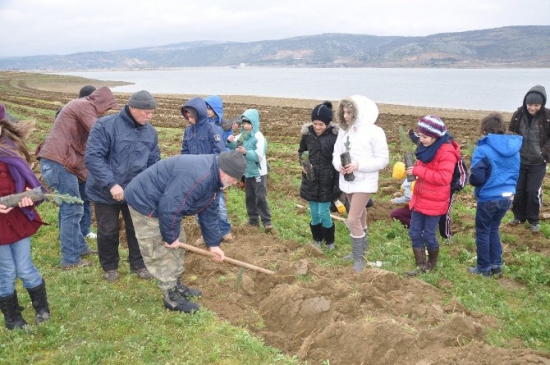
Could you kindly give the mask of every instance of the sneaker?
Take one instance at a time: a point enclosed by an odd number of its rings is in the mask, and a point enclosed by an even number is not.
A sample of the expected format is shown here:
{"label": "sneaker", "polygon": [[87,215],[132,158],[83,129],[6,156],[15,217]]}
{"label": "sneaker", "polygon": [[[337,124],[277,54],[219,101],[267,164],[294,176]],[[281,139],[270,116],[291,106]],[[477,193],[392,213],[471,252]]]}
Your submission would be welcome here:
{"label": "sneaker", "polygon": [[169,310],[174,311],[181,311],[185,313],[192,313],[200,310],[200,306],[199,305],[188,300],[178,291],[177,287],[174,287],[166,292],[164,298],[164,307]]}
{"label": "sneaker", "polygon": [[90,231],[85,237],[85,238],[90,239],[95,239],[93,240],[97,239],[97,234],[93,232]]}
{"label": "sneaker", "polygon": [[194,297],[197,298],[202,296],[202,291],[201,291],[197,289],[190,288],[186,286],[178,279],[176,284],[176,288],[180,294],[182,294],[185,298],[190,299]]}
{"label": "sneaker", "polygon": [[250,226],[254,227],[258,227],[260,226],[258,222],[253,222],[249,221],[248,224]]}
{"label": "sneaker", "polygon": [[107,270],[104,275],[104,279],[109,282],[114,282],[118,280],[119,279],[119,275],[117,271],[118,270]]}
{"label": "sneaker", "polygon": [[[322,242],[320,241],[313,241],[313,243],[312,243],[315,247],[320,248],[321,248]],[[266,231],[267,233],[267,230]]]}
{"label": "sneaker", "polygon": [[65,270],[69,270],[80,267],[87,267],[92,265],[92,263],[88,261],[82,260],[81,261],[77,263],[67,264],[62,264],[62,269]]}
{"label": "sneaker", "polygon": [[132,272],[137,274],[141,279],[147,280],[152,278],[152,276],[149,272],[146,267],[144,267],[137,269],[133,269],[131,270]]}
{"label": "sneaker", "polygon": [[267,233],[272,233],[273,229],[273,226],[270,224],[268,224],[264,226],[266,234]]}
{"label": "sneaker", "polygon": [[503,276],[502,269],[499,267],[495,267],[497,268],[491,268],[491,275],[494,276],[499,277],[499,278]]}
{"label": "sneaker", "polygon": [[224,235],[222,239],[222,242],[228,243],[232,243],[234,242],[234,238],[231,233],[227,233],[229,234]]}
{"label": "sneaker", "polygon": [[508,222],[509,225],[516,226],[523,223],[525,222],[521,222],[519,219],[515,218],[513,219]]}
{"label": "sneaker", "polygon": [[468,272],[472,274],[481,275],[484,277],[489,277],[492,275],[492,271],[491,270],[487,271],[481,271],[476,267],[469,267],[468,270]]}
{"label": "sneaker", "polygon": [[335,244],[333,243],[331,244],[327,244],[326,243],[325,248],[330,251],[335,250]]}
{"label": "sneaker", "polygon": [[540,224],[531,224],[530,226],[531,232],[535,233],[539,233],[541,231],[541,227]]}
{"label": "sneaker", "polygon": [[94,255],[98,254],[98,250],[89,249],[89,250],[81,254],[81,257],[85,257],[90,255]]}
{"label": "sneaker", "polygon": [[201,245],[205,243],[205,242],[202,236],[200,236],[195,242],[196,245]]}

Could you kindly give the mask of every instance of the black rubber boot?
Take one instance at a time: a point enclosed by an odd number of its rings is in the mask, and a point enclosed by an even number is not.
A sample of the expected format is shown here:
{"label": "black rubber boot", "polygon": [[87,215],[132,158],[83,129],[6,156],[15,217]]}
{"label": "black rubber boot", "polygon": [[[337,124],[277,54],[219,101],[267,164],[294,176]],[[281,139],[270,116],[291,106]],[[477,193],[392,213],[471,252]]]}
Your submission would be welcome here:
{"label": "black rubber boot", "polygon": [[17,294],[14,290],[14,292],[11,296],[0,297],[0,310],[4,315],[5,323],[5,327],[10,330],[17,329],[23,329],[28,324],[23,318],[21,314],[23,307],[20,306],[18,302]]}
{"label": "black rubber boot", "polygon": [[50,319],[50,312],[47,299],[47,296],[45,283],[44,279],[41,284],[36,287],[31,289],[27,289],[29,293],[32,303],[34,309],[36,313],[35,318],[35,322],[37,325],[41,323]]}
{"label": "black rubber boot", "polygon": [[419,274],[427,271],[426,255],[424,247],[413,247],[413,253],[415,258],[416,266],[417,266],[415,270],[405,272],[405,275],[410,276],[415,276]]}
{"label": "black rubber boot", "polygon": [[427,270],[433,270],[437,265],[439,252],[439,248],[432,250],[428,250],[428,257]]}
{"label": "black rubber boot", "polygon": [[365,256],[366,245],[365,241],[367,236],[356,238],[358,237],[351,237],[352,243],[352,253],[354,261],[354,269],[356,273],[359,273],[364,267],[366,263]]}
{"label": "black rubber boot", "polygon": [[186,299],[197,298],[202,296],[202,291],[201,291],[197,289],[190,288],[186,286],[182,283],[180,279],[178,279],[177,282],[176,287],[177,289]]}
{"label": "black rubber boot", "polygon": [[334,241],[335,243],[335,226],[333,223],[332,226],[328,228],[322,227],[322,235],[325,243],[325,247],[329,250],[334,250],[335,248]]}
{"label": "black rubber boot", "polygon": [[200,310],[200,306],[195,303],[189,301],[179,292],[177,287],[174,287],[166,292],[164,298],[164,307],[172,311],[181,311],[187,313],[192,313]]}
{"label": "black rubber boot", "polygon": [[313,244],[318,247],[319,247],[320,249],[323,238],[322,224],[320,223],[316,225],[312,225],[310,222],[310,227],[313,239]]}

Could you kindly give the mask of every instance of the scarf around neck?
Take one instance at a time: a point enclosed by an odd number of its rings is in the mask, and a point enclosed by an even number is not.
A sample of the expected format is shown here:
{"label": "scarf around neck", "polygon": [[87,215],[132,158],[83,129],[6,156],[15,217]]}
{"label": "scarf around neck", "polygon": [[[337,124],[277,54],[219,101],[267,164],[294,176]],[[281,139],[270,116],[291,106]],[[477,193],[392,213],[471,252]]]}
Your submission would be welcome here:
{"label": "scarf around neck", "polygon": [[426,147],[420,143],[415,152],[416,158],[424,163],[428,163],[433,160],[437,152],[443,143],[450,141],[451,137],[447,132],[445,135],[439,138],[431,145]]}

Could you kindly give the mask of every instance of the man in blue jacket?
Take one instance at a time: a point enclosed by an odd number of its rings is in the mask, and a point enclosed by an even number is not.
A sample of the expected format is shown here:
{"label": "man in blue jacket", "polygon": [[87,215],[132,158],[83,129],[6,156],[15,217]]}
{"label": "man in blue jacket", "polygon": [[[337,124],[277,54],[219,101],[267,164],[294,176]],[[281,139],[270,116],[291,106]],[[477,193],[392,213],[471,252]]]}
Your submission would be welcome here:
{"label": "man in blue jacket", "polygon": [[98,230],[97,239],[100,264],[105,272],[104,279],[112,283],[119,278],[118,270],[119,258],[119,214],[123,215],[129,252],[130,270],[143,279],[151,278],[145,266],[135,234],[134,226],[127,205],[124,200],[124,190],[133,178],[150,166],[160,160],[157,132],[149,122],[156,108],[156,102],[148,91],[143,90],[133,94],[126,105],[120,113],[104,117],[97,121],[90,132],[84,160],[89,171],[86,189],[88,197],[94,204]]}
{"label": "man in blue jacket", "polygon": [[202,295],[200,290],[188,288],[179,279],[184,270],[184,249],[179,249],[181,241],[186,242],[185,232],[181,228],[182,217],[198,214],[201,232],[206,245],[211,253],[215,254],[214,260],[219,262],[224,259],[224,253],[219,246],[222,239],[218,222],[219,198],[225,188],[238,183],[246,168],[246,163],[241,153],[235,150],[217,155],[207,155],[191,156],[181,155],[162,160],[135,177],[125,189],[125,198],[136,228],[136,234],[146,267],[158,281],[158,286],[164,293],[164,305],[166,309],[188,313],[200,310],[199,306],[188,299]]}

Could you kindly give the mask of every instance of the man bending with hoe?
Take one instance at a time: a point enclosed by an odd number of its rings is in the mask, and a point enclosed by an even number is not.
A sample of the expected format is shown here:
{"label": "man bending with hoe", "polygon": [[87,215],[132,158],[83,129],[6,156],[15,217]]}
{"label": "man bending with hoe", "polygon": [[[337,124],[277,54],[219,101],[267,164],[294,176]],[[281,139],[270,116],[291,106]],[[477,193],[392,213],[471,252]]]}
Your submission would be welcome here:
{"label": "man bending with hoe", "polygon": [[188,288],[179,280],[184,270],[184,250],[179,248],[181,243],[186,241],[185,233],[181,228],[181,221],[184,216],[199,214],[200,228],[204,241],[210,252],[216,255],[213,259],[220,262],[225,258],[224,253],[219,246],[222,238],[219,226],[219,199],[224,189],[239,182],[245,171],[246,163],[242,154],[238,151],[222,152],[219,156],[213,155],[181,155],[162,160],[142,172],[129,183],[125,190],[125,199],[128,205],[144,262],[151,275],[157,279],[159,287],[164,293],[164,307],[170,310],[189,313],[199,310],[199,306],[188,299],[203,295],[200,290]]}

